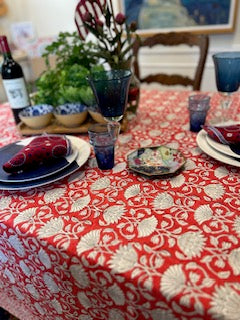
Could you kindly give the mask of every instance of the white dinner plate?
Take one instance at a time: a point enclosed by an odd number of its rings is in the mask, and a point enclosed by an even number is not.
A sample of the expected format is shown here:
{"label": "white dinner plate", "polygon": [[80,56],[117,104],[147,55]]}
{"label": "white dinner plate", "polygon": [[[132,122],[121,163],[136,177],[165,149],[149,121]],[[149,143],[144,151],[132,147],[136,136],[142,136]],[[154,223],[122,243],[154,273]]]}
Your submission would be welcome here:
{"label": "white dinner plate", "polygon": [[228,156],[235,157],[240,159],[240,155],[234,152],[230,149],[229,145],[225,145],[218,142],[214,140],[208,135],[207,134],[206,139],[207,141],[210,146],[216,150]]}
{"label": "white dinner plate", "polygon": [[10,174],[5,172],[2,167],[4,163],[10,159],[25,146],[29,144],[35,137],[30,137],[16,142],[0,148],[0,182],[15,183],[31,181],[41,179],[62,170],[71,164],[76,158],[78,154],[78,151],[76,147],[72,146],[73,152],[68,156],[60,158],[56,161],[43,164],[31,170],[20,172],[16,174]]}
{"label": "white dinner plate", "polygon": [[206,131],[202,129],[198,134],[196,140],[198,145],[202,151],[203,151],[210,156],[217,160],[226,164],[232,165],[238,167],[240,167],[240,160],[235,159],[220,152],[210,146],[207,141],[207,135]]}
{"label": "white dinner plate", "polygon": [[43,186],[57,181],[71,174],[80,168],[88,159],[91,151],[91,147],[89,143],[80,138],[73,136],[67,136],[74,147],[78,152],[77,158],[69,165],[64,169],[43,178],[36,180],[30,181],[26,181],[14,183],[4,182],[0,182],[0,190],[26,190],[31,189],[35,187]]}

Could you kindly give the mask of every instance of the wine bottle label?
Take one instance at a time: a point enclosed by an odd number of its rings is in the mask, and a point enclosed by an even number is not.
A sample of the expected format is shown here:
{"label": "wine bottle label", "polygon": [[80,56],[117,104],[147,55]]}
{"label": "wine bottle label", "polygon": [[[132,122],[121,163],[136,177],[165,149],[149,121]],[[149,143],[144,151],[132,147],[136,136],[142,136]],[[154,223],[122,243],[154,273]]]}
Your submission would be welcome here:
{"label": "wine bottle label", "polygon": [[16,79],[3,79],[3,83],[6,93],[7,97],[12,109],[17,109],[25,107],[30,105],[30,103],[28,93],[26,89],[24,78],[18,78]]}

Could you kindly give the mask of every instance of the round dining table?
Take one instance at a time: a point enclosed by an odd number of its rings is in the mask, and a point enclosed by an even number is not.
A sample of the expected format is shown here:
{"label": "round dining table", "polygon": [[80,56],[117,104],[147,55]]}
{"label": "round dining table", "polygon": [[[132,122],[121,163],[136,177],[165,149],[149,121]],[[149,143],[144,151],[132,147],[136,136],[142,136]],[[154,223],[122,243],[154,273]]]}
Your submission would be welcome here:
{"label": "round dining table", "polygon": [[[197,144],[198,133],[189,131],[188,97],[193,91],[162,91],[155,89],[141,89],[140,104],[136,114],[129,121],[127,130],[121,133],[117,143],[114,168],[103,171],[99,169],[92,149],[84,164],[69,175],[43,185],[33,186],[28,189],[0,190],[0,306],[22,320],[239,320],[240,307],[240,160],[233,158],[234,164],[218,160],[217,152],[210,155]],[[138,148],[146,148],[150,146],[166,146],[180,151],[186,162],[174,175],[149,176],[131,170],[127,160],[129,154]],[[24,138],[16,126],[8,102],[0,105],[0,148]],[[207,92],[211,99],[206,122],[210,121],[217,115],[220,98],[218,92]],[[232,120],[240,122],[240,93],[233,94],[230,110]],[[83,133],[75,136],[89,143],[87,134]]]}

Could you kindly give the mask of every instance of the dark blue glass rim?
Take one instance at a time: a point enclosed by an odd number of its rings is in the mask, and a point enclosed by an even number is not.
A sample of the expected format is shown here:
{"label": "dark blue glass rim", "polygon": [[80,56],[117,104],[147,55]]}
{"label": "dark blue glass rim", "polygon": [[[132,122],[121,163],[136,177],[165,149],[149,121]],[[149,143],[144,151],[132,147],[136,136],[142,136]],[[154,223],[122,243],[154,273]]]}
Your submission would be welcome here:
{"label": "dark blue glass rim", "polygon": [[240,51],[222,51],[224,52],[219,52],[212,55],[213,58],[217,58],[224,59],[228,58],[235,59],[240,59]]}
{"label": "dark blue glass rim", "polygon": [[[129,78],[132,74],[131,70],[121,69],[110,69],[112,70],[105,71],[101,71],[95,72],[87,77],[88,80],[91,80],[95,82],[110,81],[122,79],[127,78]],[[100,79],[96,76],[103,74],[103,75],[107,75],[112,73],[114,72],[119,73],[121,74],[122,72],[122,76],[120,75],[113,77],[109,79]]]}

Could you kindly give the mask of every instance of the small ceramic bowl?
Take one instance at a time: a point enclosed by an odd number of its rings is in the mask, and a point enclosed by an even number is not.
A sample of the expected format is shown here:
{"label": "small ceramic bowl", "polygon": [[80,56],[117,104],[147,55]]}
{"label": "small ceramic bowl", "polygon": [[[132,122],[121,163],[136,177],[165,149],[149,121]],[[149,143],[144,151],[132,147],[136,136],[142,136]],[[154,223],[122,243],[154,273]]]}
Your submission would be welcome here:
{"label": "small ceramic bowl", "polygon": [[105,123],[107,122],[104,118],[100,112],[100,111],[97,105],[92,106],[88,107],[88,111],[93,120],[98,123]]}
{"label": "small ceramic bowl", "polygon": [[34,129],[38,129],[46,127],[51,121],[51,120],[53,116],[53,108],[51,105],[43,104],[38,104],[40,105],[35,105],[28,107],[27,107],[19,113],[20,120],[29,127]]}
{"label": "small ceramic bowl", "polygon": [[66,127],[70,127],[71,128],[76,127],[83,123],[86,120],[88,112],[87,113],[87,108],[85,105],[78,103],[66,103],[55,108],[54,113],[55,118],[57,119],[59,123],[60,123]]}

